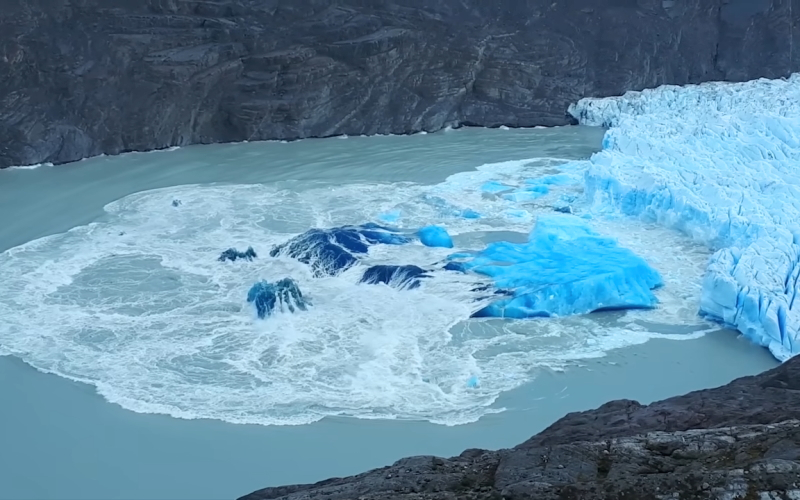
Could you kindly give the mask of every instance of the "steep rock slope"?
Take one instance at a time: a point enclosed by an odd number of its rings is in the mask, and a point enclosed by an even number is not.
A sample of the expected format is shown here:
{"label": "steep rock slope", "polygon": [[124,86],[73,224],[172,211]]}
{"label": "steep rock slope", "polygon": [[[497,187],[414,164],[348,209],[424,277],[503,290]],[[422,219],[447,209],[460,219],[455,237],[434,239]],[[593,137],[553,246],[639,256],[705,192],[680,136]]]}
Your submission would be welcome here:
{"label": "steep rock slope", "polygon": [[711,80],[746,80],[758,77],[782,77],[799,68],[800,0],[345,0],[0,0],[0,167],[43,162],[66,162],[89,156],[189,144],[264,139],[286,139],[343,134],[405,133],[436,130],[448,125],[521,126],[566,124],[566,106],[583,96],[605,96],[667,83],[681,84]]}
{"label": "steep rock slope", "polygon": [[529,440],[512,449],[496,451],[468,450],[455,458],[417,457],[403,459],[393,465],[352,477],[331,479],[312,485],[298,485],[264,489],[245,496],[238,500],[368,499],[372,500],[527,499],[547,500],[742,499],[778,500],[800,498],[800,356],[758,376],[741,378],[723,387],[690,393],[644,406],[629,400],[613,401],[591,411],[569,414]]}

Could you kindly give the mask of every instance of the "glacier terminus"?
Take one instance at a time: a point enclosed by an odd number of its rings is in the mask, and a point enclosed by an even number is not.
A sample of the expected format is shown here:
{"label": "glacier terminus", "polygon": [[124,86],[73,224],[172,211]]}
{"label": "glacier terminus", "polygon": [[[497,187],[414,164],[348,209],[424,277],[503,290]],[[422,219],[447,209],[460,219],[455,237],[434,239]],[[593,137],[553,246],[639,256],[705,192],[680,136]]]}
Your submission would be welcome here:
{"label": "glacier terminus", "polygon": [[778,360],[784,361],[800,352],[800,154],[800,73],[786,79],[776,80],[763,79],[741,83],[708,83],[686,87],[666,86],[611,98],[584,99],[570,107],[569,112],[585,125],[609,127],[603,141],[603,150],[593,155],[585,172],[586,195],[595,206],[606,207],[675,228],[715,250],[704,275],[700,314],[734,328],[755,343],[767,347]]}

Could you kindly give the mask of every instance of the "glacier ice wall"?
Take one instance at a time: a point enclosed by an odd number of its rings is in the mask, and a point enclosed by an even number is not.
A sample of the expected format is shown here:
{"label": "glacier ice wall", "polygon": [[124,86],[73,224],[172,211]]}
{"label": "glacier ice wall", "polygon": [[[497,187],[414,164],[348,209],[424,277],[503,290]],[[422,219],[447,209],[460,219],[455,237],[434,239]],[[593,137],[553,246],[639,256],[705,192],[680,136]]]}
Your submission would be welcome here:
{"label": "glacier ice wall", "polygon": [[611,209],[673,227],[714,248],[704,279],[700,313],[739,330],[755,343],[768,347],[775,357],[782,361],[800,352],[800,216],[800,73],[783,80],[758,80],[742,83],[709,83],[687,87],[666,86],[611,98],[581,100],[568,110],[583,125],[610,127],[603,140],[603,150],[593,155],[585,175],[587,197],[597,208]]}

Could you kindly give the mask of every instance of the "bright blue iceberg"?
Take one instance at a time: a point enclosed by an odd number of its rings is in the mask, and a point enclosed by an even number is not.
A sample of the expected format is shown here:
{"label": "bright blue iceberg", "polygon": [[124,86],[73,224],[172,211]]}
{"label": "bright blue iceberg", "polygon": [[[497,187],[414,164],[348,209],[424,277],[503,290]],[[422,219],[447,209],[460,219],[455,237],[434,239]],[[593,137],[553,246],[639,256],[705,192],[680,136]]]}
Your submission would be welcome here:
{"label": "bright blue iceberg", "polygon": [[[654,307],[658,301],[651,290],[662,285],[661,275],[642,259],[629,250],[618,246],[615,240],[602,237],[589,228],[583,220],[574,216],[542,214],[538,218],[527,243],[519,244],[504,242],[493,243],[466,261],[452,263],[451,270],[471,271],[492,277],[497,289],[511,290],[512,296],[495,302],[475,313],[472,317],[493,317],[520,318],[562,316],[587,313],[600,310]],[[451,255],[451,259],[462,259],[464,253]]]}
{"label": "bright blue iceberg", "polygon": [[326,229],[312,229],[293,238],[283,244],[275,246],[270,252],[270,256],[275,257],[282,254],[287,255],[311,266],[316,276],[335,276],[353,266],[357,261],[353,254],[367,254],[370,245],[380,244],[399,245],[410,243],[410,239],[391,228],[372,223],[368,223],[358,226],[345,226]]}
{"label": "bright blue iceberg", "polygon": [[432,247],[453,248],[454,245],[451,237],[444,227],[437,226],[425,226],[418,230],[417,235],[424,246]]}
{"label": "bright blue iceberg", "polygon": [[608,99],[583,99],[569,110],[582,124],[609,127],[603,142],[604,150],[591,157],[585,176],[587,198],[603,211],[607,208],[675,228],[716,250],[707,267],[699,313],[738,330],[753,342],[766,347],[781,361],[800,353],[800,150],[800,75],[796,74],[786,80],[759,80],[743,83],[713,83],[683,87],[667,86]]}
{"label": "bright blue iceberg", "polygon": [[303,295],[296,282],[289,278],[285,278],[273,283],[266,281],[261,281],[254,284],[248,292],[247,299],[247,303],[253,303],[256,309],[257,315],[261,320],[272,315],[277,311],[286,311],[294,313],[296,309],[305,311],[310,303]]}
{"label": "bright blue iceberg", "polygon": [[424,269],[414,265],[375,265],[366,269],[359,283],[374,284],[383,283],[401,289],[414,289],[421,285],[420,278],[430,278]]}

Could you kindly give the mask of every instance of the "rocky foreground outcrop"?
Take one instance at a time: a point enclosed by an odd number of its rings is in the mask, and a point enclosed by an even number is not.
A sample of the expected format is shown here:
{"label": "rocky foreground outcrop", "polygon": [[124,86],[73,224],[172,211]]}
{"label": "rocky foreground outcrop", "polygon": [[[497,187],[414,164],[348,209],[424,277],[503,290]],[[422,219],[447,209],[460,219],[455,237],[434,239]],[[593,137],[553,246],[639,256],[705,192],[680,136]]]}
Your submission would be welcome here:
{"label": "rocky foreground outcrop", "polygon": [[269,139],[289,139],[347,134],[403,133],[437,130],[449,125],[522,126],[566,124],[566,106],[584,96],[607,96],[658,85],[785,76],[800,69],[800,3],[794,0],[147,0],[0,0],[0,167],[47,162],[61,163],[95,155],[200,143]]}
{"label": "rocky foreground outcrop", "polygon": [[268,488],[247,495],[238,500],[303,499],[424,500],[476,499],[597,500],[698,499],[733,500],[800,500],[800,357],[795,357],[781,366],[757,376],[741,378],[723,387],[690,393],[644,406],[629,400],[613,401],[591,411],[570,414],[514,449],[496,451],[468,450],[455,458],[417,457],[403,459],[391,466],[347,478],[330,479],[316,484]]}

